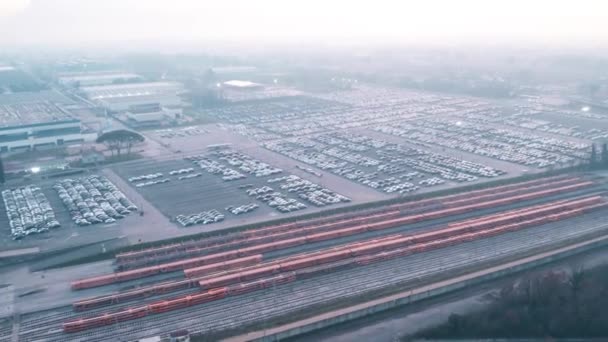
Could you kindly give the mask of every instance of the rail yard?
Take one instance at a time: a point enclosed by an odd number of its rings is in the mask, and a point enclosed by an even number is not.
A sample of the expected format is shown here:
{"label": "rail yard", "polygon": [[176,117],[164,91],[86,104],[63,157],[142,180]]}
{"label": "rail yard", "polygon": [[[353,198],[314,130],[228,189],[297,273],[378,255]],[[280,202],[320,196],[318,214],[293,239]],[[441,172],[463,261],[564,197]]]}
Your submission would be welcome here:
{"label": "rail yard", "polygon": [[[268,328],[431,285],[463,275],[607,235],[608,174],[587,168],[591,144],[606,138],[605,116],[584,112],[581,126],[567,122],[575,115],[569,110],[522,103],[511,106],[501,102],[360,83],[351,89],[314,93],[299,91],[282,96],[253,96],[252,101],[235,101],[190,112],[186,125],[141,131],[150,148],[137,158],[101,166],[91,166],[50,177],[33,174],[3,186],[0,225],[7,228],[0,238],[0,266],[6,266],[0,286],[0,341],[130,341],[185,330],[203,340],[216,340]],[[34,260],[12,265],[10,260],[20,260],[19,252]],[[196,114],[212,123],[196,123]]]}
{"label": "rail yard", "polygon": [[[608,232],[608,227],[603,220],[608,208],[605,179],[593,174],[563,174],[417,200],[398,202],[354,212],[345,212],[280,224],[265,225],[252,229],[117,253],[111,269],[104,273],[88,269],[86,277],[69,276],[57,283],[52,305],[42,311],[33,310],[21,312],[17,334],[20,341],[100,341],[134,339],[186,329],[192,334],[213,339],[284,321],[284,317],[306,317],[326,309],[343,307],[363,296],[371,298],[429,283],[487,264],[492,264]],[[2,321],[0,340],[9,340],[14,332],[10,319]],[[44,292],[21,297],[22,302],[34,301]],[[70,275],[81,274],[77,270],[91,265],[73,266]],[[55,279],[51,270],[46,272],[48,281]]]}

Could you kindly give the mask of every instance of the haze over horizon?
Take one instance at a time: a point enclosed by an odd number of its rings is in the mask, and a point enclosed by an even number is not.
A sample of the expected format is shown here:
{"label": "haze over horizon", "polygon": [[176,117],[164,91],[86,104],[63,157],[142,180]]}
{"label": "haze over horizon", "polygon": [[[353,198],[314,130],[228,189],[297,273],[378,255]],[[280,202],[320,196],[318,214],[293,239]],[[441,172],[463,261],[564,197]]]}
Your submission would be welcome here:
{"label": "haze over horizon", "polygon": [[294,1],[268,0],[257,1],[235,0],[214,1],[122,0],[89,1],[77,0],[1,0],[0,5],[0,44],[11,46],[73,46],[133,42],[162,42],[218,40],[256,42],[267,42],[330,41],[377,42],[382,40],[419,44],[430,43],[519,41],[526,43],[601,45],[608,42],[608,2],[597,0],[568,1],[558,0],[523,1],[519,0],[498,2],[479,0],[449,1],[398,1],[380,0],[372,1],[322,0]]}

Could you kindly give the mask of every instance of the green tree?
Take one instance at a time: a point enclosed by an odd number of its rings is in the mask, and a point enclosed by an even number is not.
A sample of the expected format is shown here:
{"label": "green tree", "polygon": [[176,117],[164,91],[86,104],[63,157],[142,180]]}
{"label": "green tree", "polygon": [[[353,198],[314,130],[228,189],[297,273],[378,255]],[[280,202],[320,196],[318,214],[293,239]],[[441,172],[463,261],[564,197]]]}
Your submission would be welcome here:
{"label": "green tree", "polygon": [[127,155],[131,153],[131,148],[136,144],[143,142],[146,139],[142,135],[136,132],[128,130],[122,129],[111,131],[102,134],[97,138],[96,143],[102,143],[108,147],[113,155],[116,150],[116,154],[120,156],[122,151],[126,149]]}

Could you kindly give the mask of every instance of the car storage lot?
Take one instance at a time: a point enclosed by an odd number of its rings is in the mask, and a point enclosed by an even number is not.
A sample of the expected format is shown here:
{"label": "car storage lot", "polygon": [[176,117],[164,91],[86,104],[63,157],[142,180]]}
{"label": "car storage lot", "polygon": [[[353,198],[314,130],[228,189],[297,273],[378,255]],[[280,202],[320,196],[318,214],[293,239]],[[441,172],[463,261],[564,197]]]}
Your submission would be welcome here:
{"label": "car storage lot", "polygon": [[33,185],[40,188],[42,192],[45,196],[54,212],[56,220],[60,223],[60,227],[51,229],[47,232],[28,235],[17,241],[13,240],[6,210],[4,205],[0,205],[0,250],[8,250],[32,247],[39,247],[43,250],[48,250],[81,245],[118,237],[123,234],[122,228],[133,224],[137,221],[138,216],[134,214],[128,216],[121,220],[108,224],[103,223],[82,227],[74,223],[67,208],[65,207],[53,186],[57,181],[65,179],[73,179],[79,177],[66,177],[62,178],[32,181],[25,183],[14,184],[14,183],[5,184],[4,188],[21,188],[29,185]]}
{"label": "car storage lot", "polygon": [[255,219],[272,219],[279,218],[289,213],[306,213],[315,208],[323,208],[350,203],[349,198],[304,177],[298,176],[248,154],[231,149],[217,151],[208,150],[202,153],[187,155],[180,159],[156,160],[149,159],[122,164],[112,170],[128,183],[132,191],[137,191],[162,213],[182,226],[191,226],[180,215],[194,217],[198,224],[214,226],[225,219],[229,223],[245,223]]}
{"label": "car storage lot", "polygon": [[403,195],[414,193],[419,193],[428,188],[442,189],[461,184],[468,184],[504,176],[506,172],[491,165],[488,161],[474,162],[442,153],[438,153],[414,146],[397,143],[362,132],[346,131],[267,142],[262,145],[266,148],[298,161],[332,173],[387,194],[397,193]]}
{"label": "car storage lot", "polygon": [[[133,187],[134,191],[141,193],[144,197],[164,214],[172,218],[181,214],[187,214],[214,209],[224,211],[224,208],[230,205],[238,205],[252,202],[251,198],[247,195],[243,189],[238,189],[238,186],[250,183],[255,180],[246,179],[230,182],[224,181],[219,177],[199,169],[202,176],[178,181],[178,176],[170,176],[169,172],[174,170],[192,168],[193,164],[187,160],[176,159],[163,161],[149,160],[143,160],[114,168],[114,171],[126,180],[132,177],[153,173],[161,173],[171,180],[165,183],[137,188]],[[268,215],[273,212],[270,208],[261,207],[251,215]],[[256,182],[261,186],[265,182]]]}

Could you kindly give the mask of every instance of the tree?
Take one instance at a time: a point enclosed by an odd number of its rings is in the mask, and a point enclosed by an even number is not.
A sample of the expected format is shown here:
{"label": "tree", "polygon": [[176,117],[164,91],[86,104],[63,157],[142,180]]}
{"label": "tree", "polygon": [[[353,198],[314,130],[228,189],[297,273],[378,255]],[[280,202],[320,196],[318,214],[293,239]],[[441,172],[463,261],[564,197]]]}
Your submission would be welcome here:
{"label": "tree", "polygon": [[97,138],[96,143],[102,143],[108,147],[113,155],[115,150],[119,157],[122,151],[126,148],[127,154],[131,154],[131,149],[135,144],[143,142],[145,139],[142,135],[136,132],[128,130],[122,129],[111,131],[102,134]]}
{"label": "tree", "polygon": [[591,149],[590,164],[590,165],[592,168],[596,166],[597,164],[597,151],[595,143],[592,143]]}
{"label": "tree", "polygon": [[1,157],[0,158],[0,184],[6,183],[5,182],[5,176],[3,163]]}
{"label": "tree", "polygon": [[607,143],[603,143],[602,145],[601,158],[601,163],[603,167],[608,167],[608,145]]}

